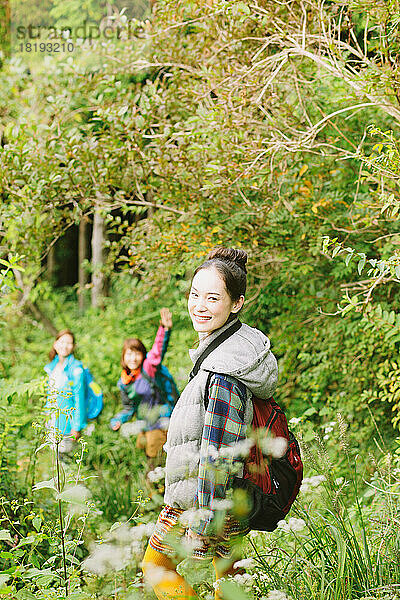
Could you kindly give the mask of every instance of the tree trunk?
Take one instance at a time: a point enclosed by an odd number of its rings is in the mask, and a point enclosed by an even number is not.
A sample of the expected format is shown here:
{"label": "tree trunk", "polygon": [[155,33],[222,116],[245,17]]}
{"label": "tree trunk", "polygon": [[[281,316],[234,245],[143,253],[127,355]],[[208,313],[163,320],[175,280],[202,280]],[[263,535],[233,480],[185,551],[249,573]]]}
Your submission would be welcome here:
{"label": "tree trunk", "polygon": [[51,335],[56,336],[58,332],[57,328],[56,328],[52,322],[43,312],[36,303],[31,301],[28,299],[25,304],[25,306],[31,313],[35,319],[37,321],[41,322],[45,328]]}
{"label": "tree trunk", "polygon": [[[0,0],[0,49],[3,53],[6,58],[10,56],[11,49],[10,10],[10,4],[9,0]],[[0,61],[0,68],[1,66],[1,58]]]}
{"label": "tree trunk", "polygon": [[83,266],[83,262],[88,258],[87,253],[87,218],[83,215],[79,224],[78,260],[78,301],[79,309],[82,313],[84,309],[85,298],[84,293],[85,286],[88,281],[88,277],[87,270]]}
{"label": "tree trunk", "polygon": [[92,281],[91,304],[94,308],[100,306],[102,295],[103,297],[104,276],[101,270],[103,266],[104,231],[104,220],[99,211],[99,209],[96,209],[94,214],[92,240]]}
{"label": "tree trunk", "polygon": [[[149,190],[146,194],[146,201],[152,203],[154,200],[154,195],[152,190]],[[154,215],[154,206],[149,206],[147,210],[147,217],[151,219]]]}
{"label": "tree trunk", "polygon": [[16,270],[13,270],[15,278],[20,290],[20,299],[18,304],[18,308],[22,310],[27,310],[31,313],[35,320],[41,322],[45,328],[51,335],[55,336],[58,331],[52,321],[45,315],[36,302],[32,302],[29,298],[29,294],[33,284],[29,288],[25,285],[20,272]]}

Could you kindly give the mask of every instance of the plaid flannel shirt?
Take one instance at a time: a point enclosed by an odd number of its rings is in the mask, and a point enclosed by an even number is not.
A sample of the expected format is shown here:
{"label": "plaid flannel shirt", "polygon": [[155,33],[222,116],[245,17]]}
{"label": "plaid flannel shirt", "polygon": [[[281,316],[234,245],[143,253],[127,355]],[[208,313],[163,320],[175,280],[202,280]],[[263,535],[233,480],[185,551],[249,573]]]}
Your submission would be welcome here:
{"label": "plaid flannel shirt", "polygon": [[[208,407],[206,411],[200,454],[200,458],[197,494],[195,500],[195,504],[198,508],[213,511],[213,504],[215,499],[225,499],[227,485],[233,462],[233,458],[228,458],[215,460],[217,451],[223,447],[230,446],[245,438],[246,428],[244,417],[247,394],[246,387],[242,383],[230,376],[215,373],[211,377],[208,390]],[[207,527],[212,519],[211,515],[207,518],[201,520],[198,527],[191,527],[195,532],[202,535],[206,535]]]}

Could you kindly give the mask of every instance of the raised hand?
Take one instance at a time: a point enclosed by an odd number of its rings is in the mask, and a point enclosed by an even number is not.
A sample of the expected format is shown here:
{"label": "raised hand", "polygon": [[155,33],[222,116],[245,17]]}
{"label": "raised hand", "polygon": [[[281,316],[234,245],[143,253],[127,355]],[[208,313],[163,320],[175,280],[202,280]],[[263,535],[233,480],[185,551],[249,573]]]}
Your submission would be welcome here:
{"label": "raised hand", "polygon": [[164,307],[160,309],[161,322],[161,326],[165,328],[166,329],[171,329],[172,327],[172,315],[169,309]]}

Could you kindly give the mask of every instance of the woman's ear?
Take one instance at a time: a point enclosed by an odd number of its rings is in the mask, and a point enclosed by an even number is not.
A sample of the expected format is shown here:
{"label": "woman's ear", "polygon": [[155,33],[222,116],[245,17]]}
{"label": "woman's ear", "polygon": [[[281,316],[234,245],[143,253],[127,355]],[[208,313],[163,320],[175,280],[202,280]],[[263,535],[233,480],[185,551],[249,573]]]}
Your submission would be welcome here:
{"label": "woman's ear", "polygon": [[231,312],[235,314],[236,313],[240,311],[243,306],[245,298],[242,294],[239,299],[235,302],[233,308],[232,306]]}

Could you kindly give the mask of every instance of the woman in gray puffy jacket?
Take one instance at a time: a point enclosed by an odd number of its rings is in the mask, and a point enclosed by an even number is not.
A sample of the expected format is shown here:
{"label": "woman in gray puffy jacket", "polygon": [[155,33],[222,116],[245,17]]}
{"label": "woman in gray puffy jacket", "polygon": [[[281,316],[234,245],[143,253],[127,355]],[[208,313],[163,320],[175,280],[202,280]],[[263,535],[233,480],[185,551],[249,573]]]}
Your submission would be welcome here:
{"label": "woman in gray puffy jacket", "polygon": [[[217,579],[234,572],[233,565],[240,552],[239,542],[248,531],[246,520],[231,511],[226,514],[222,527],[217,525],[216,512],[229,506],[226,495],[229,484],[229,476],[240,469],[240,452],[246,444],[246,430],[252,419],[252,394],[265,399],[270,398],[276,387],[278,370],[276,360],[270,349],[269,339],[260,331],[239,322],[238,315],[244,304],[247,274],[246,268],[247,256],[245,251],[226,248],[215,248],[208,256],[206,261],[195,270],[188,302],[188,309],[193,325],[199,336],[199,347],[189,352],[194,365],[189,382],[180,397],[171,416],[166,446],[167,453],[164,506],[160,514],[143,561],[143,570],[158,598],[197,598],[195,592],[176,571],[170,539],[177,536],[189,548],[193,557],[198,559],[213,558]],[[215,598],[221,598],[217,589]]]}

